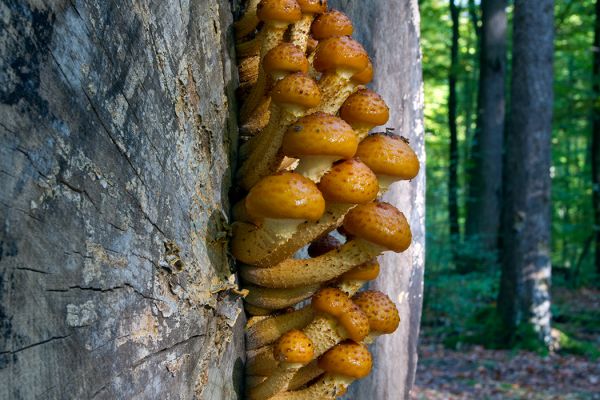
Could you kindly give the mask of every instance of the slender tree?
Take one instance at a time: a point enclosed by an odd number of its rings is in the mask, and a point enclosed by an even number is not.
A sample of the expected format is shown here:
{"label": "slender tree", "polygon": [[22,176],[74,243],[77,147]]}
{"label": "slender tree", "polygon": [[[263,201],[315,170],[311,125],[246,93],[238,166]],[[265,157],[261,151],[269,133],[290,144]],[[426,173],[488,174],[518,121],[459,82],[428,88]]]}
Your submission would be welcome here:
{"label": "slender tree", "polygon": [[549,172],[551,163],[551,142],[553,91],[553,0],[516,0],[514,11],[514,33],[510,123],[506,139],[506,163],[504,187],[502,275],[498,306],[506,331],[511,339],[520,339],[515,333],[528,331],[521,328],[532,327],[541,342],[548,345],[550,341],[550,295],[549,290],[551,274],[550,249],[550,197],[551,181]]}
{"label": "slender tree", "polygon": [[477,128],[474,136],[469,175],[470,183],[467,207],[466,235],[472,243],[478,243],[486,253],[496,252],[500,222],[502,170],[502,155],[505,113],[506,35],[507,24],[506,9],[506,0],[483,0],[481,4],[482,14],[480,60],[480,79],[479,83]]}
{"label": "slender tree", "polygon": [[595,31],[593,47],[593,69],[592,84],[593,98],[592,121],[592,171],[593,193],[593,204],[595,224],[594,227],[595,238],[594,242],[595,254],[595,266],[596,272],[600,277],[600,0],[597,0],[595,8],[596,19],[595,20]]}
{"label": "slender tree", "polygon": [[[460,236],[460,232],[458,218],[459,214],[458,207],[458,165],[459,159],[458,148],[457,125],[457,92],[456,88],[457,84],[458,66],[459,36],[459,9],[454,0],[449,0],[450,11],[452,23],[451,62],[448,79],[449,86],[448,109],[448,120],[450,135],[449,162],[448,192],[449,222],[451,239],[453,243],[457,243]],[[455,248],[452,253],[456,255]]]}

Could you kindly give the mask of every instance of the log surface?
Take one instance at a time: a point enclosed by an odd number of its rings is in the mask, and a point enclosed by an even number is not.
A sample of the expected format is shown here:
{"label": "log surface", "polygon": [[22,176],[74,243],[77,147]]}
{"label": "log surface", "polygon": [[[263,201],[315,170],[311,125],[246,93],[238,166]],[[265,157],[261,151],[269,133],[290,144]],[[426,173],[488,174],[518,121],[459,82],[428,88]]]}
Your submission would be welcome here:
{"label": "log surface", "polygon": [[69,398],[238,399],[243,363],[243,317],[240,299],[229,290],[230,264],[226,247],[228,196],[237,141],[233,97],[236,82],[229,28],[232,18],[228,0],[211,1],[93,0],[3,0],[0,4],[0,290],[0,399],[64,399]]}

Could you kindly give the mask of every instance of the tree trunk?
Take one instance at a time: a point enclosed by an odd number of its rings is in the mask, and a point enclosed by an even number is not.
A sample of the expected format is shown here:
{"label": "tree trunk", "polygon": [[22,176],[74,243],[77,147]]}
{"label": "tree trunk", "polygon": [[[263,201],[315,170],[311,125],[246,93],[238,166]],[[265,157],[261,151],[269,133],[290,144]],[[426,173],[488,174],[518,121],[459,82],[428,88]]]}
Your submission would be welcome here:
{"label": "tree trunk", "polygon": [[511,98],[510,128],[507,133],[506,156],[505,192],[504,196],[502,274],[498,305],[505,327],[514,339],[515,329],[525,326],[532,326],[540,340],[548,346],[550,340],[550,296],[549,289],[551,273],[550,254],[550,187],[551,143],[553,92],[552,86],[553,80],[552,62],[553,54],[553,0],[530,1],[526,0],[516,0],[514,12],[514,41]]}
{"label": "tree trunk", "polygon": [[128,0],[122,2],[5,0],[0,7],[0,221],[0,399],[127,398],[236,399],[242,374],[244,320],[239,299],[229,291],[230,265],[226,245],[228,195],[237,130],[231,101],[236,84],[232,68],[228,30],[232,19],[229,2]]}
{"label": "tree trunk", "polygon": [[595,221],[594,227],[595,237],[594,243],[595,253],[595,265],[596,273],[600,278],[600,0],[596,0],[596,10],[595,29],[593,49],[593,65],[592,88],[593,97],[592,120],[592,150],[591,152],[592,158],[593,205]]}
{"label": "tree trunk", "polygon": [[502,157],[505,111],[504,81],[506,70],[506,30],[507,24],[505,0],[483,0],[481,4],[482,10],[482,35],[480,53],[480,77],[479,82],[477,127],[473,143],[472,160],[469,176],[470,182],[467,210],[466,234],[470,244],[477,245],[476,254],[497,253],[497,248],[501,209]]}
{"label": "tree trunk", "polygon": [[374,368],[370,375],[351,386],[345,399],[407,399],[415,377],[417,358],[417,345],[421,312],[425,247],[425,160],[421,58],[419,40],[419,13],[417,0],[382,0],[363,2],[344,0],[329,0],[330,8],[340,9],[349,15],[355,27],[353,36],[365,46],[373,61],[376,77],[370,86],[384,98],[390,108],[390,119],[387,125],[396,129],[395,133],[407,137],[418,156],[421,164],[421,173],[410,182],[399,182],[393,185],[383,199],[395,205],[408,217],[413,237],[411,247],[402,254],[388,252],[380,258],[381,272],[379,277],[370,287],[384,292],[395,301],[401,316],[400,326],[394,334],[381,336],[371,348],[374,358]]}
{"label": "tree trunk", "polygon": [[455,0],[449,0],[449,4],[452,23],[451,56],[451,61],[448,79],[449,86],[448,109],[448,121],[450,134],[449,155],[448,198],[449,226],[455,264],[457,261],[457,248],[460,244],[460,236],[458,202],[458,164],[459,160],[458,147],[457,124],[457,92],[456,88],[458,72],[459,30],[459,7],[455,4]]}

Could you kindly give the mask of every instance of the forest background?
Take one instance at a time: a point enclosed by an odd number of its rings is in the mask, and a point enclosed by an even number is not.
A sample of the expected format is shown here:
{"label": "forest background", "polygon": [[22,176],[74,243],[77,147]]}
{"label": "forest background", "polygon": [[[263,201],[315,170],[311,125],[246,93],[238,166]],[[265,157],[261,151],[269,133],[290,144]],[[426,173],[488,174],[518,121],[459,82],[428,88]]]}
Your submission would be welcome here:
{"label": "forest background", "polygon": [[[594,207],[600,200],[594,197],[593,163],[599,158],[594,156],[594,118],[599,119],[598,75],[599,61],[598,34],[599,3],[591,0],[558,0],[554,2],[553,31],[553,96],[551,142],[550,232],[549,255],[552,267],[551,289],[552,343],[543,343],[537,335],[515,330],[508,336],[502,332],[499,297],[503,253],[511,244],[503,243],[501,227],[498,240],[486,247],[484,234],[469,226],[469,209],[472,205],[474,155],[480,121],[478,117],[478,93],[480,86],[482,27],[482,5],[480,0],[420,0],[424,79],[427,156],[427,253],[421,359],[416,390],[427,398],[436,398],[431,392],[425,393],[423,387],[453,386],[454,394],[485,384],[480,377],[462,371],[468,387],[457,388],[456,377],[443,371],[465,367],[454,358],[458,353],[480,352],[476,357],[471,353],[472,369],[489,369],[482,358],[495,359],[493,369],[508,365],[520,349],[528,351],[542,363],[550,357],[575,354],[576,360],[595,362],[600,354],[600,301],[596,243],[599,223],[594,219]],[[513,61],[514,1],[487,1],[506,5],[506,28],[504,76],[505,115],[504,140],[509,133],[511,116],[511,81]],[[584,366],[578,392],[597,397],[598,367],[587,370]],[[500,398],[530,398],[511,389],[501,390],[502,378],[497,374],[493,390],[499,390]],[[527,381],[539,370],[535,368],[524,375],[511,377],[509,383],[527,387]],[[504,202],[506,190],[528,191],[528,187],[508,188],[511,182],[504,167],[504,192],[499,193],[500,203]],[[556,374],[546,372],[545,385],[560,385]],[[506,358],[482,349],[512,349]],[[435,377],[436,363],[441,363],[439,376]],[[510,150],[504,147],[504,162]],[[526,156],[522,161],[526,165],[530,161]]]}

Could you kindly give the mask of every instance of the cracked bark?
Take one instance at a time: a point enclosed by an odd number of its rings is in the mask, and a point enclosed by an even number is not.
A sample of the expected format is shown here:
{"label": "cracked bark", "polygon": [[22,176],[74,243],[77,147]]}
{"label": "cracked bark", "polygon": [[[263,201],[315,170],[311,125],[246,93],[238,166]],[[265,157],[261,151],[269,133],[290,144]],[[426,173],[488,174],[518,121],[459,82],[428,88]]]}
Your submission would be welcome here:
{"label": "cracked bark", "polygon": [[[237,137],[231,102],[235,82],[232,70],[229,28],[232,19],[229,1],[169,2],[134,0],[110,3],[97,0],[43,2],[6,0],[0,8],[0,188],[0,399],[126,398],[229,399],[238,398],[243,352],[241,302],[222,288],[231,271],[225,244],[217,239],[229,207],[227,196]],[[169,256],[179,259],[182,271],[171,268]],[[167,244],[176,246],[177,252],[167,253]]]}

